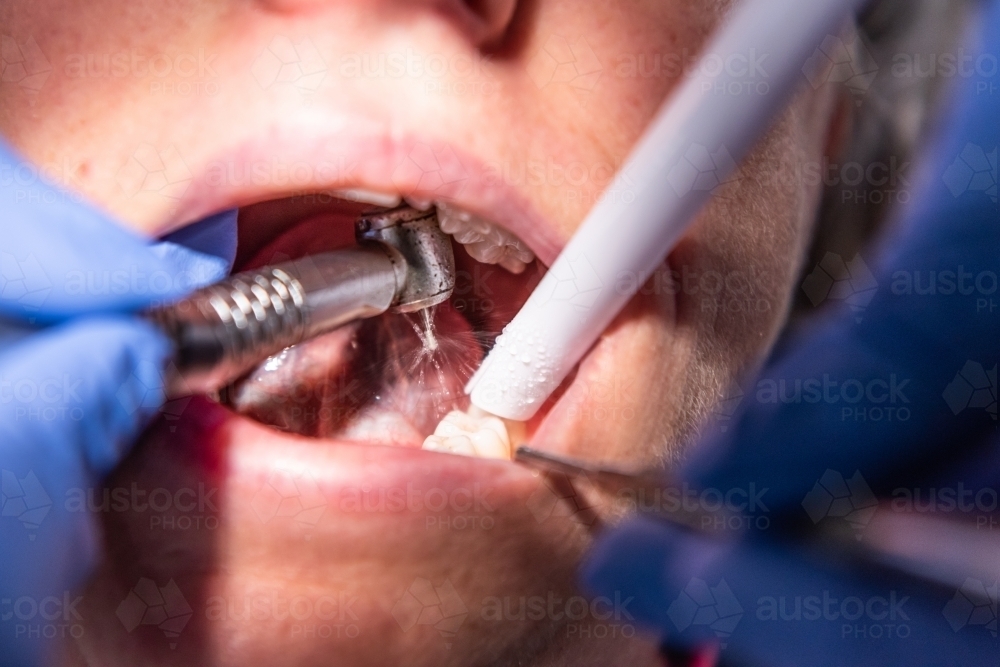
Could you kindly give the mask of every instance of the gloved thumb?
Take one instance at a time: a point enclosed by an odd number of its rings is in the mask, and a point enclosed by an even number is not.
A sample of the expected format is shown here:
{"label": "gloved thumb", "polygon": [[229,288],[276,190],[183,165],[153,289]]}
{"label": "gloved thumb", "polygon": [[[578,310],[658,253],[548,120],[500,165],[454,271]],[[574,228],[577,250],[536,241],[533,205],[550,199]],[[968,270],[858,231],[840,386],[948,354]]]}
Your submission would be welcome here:
{"label": "gloved thumb", "polygon": [[20,341],[0,354],[0,456],[6,459],[19,453],[37,458],[45,452],[47,464],[77,459],[91,472],[102,476],[111,469],[162,403],[163,395],[161,370],[170,352],[169,342],[152,325],[124,317],[110,316],[80,320],[43,330]]}

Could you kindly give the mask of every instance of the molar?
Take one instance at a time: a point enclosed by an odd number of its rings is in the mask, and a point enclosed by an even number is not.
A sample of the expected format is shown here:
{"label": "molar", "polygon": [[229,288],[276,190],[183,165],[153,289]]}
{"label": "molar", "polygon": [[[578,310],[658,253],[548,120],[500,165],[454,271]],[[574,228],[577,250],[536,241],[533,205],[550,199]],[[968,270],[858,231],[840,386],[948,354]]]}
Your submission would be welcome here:
{"label": "molar", "polygon": [[435,430],[434,434],[427,437],[422,445],[423,449],[477,457],[510,460],[511,456],[510,440],[507,428],[502,420],[494,416],[480,416],[454,410],[444,417]]}

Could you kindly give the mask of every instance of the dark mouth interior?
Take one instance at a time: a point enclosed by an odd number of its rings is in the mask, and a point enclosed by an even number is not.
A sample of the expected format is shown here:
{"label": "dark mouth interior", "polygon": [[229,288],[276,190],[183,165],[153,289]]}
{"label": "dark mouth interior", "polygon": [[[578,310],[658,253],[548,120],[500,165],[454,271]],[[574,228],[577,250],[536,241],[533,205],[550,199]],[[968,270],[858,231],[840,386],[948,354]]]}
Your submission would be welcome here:
{"label": "dark mouth interior", "polygon": [[[459,243],[453,243],[457,273],[456,287],[451,299],[431,309],[438,349],[430,351],[424,344],[424,324],[419,314],[388,313],[351,324],[275,355],[222,392],[223,401],[236,411],[281,431],[323,439],[418,447],[447,412],[469,406],[463,388],[504,326],[511,320],[541,278],[542,270],[536,261],[518,276],[498,266],[483,264],[470,257]],[[354,245],[354,220],[374,207],[318,194],[263,202],[240,210],[240,244],[235,272]]]}

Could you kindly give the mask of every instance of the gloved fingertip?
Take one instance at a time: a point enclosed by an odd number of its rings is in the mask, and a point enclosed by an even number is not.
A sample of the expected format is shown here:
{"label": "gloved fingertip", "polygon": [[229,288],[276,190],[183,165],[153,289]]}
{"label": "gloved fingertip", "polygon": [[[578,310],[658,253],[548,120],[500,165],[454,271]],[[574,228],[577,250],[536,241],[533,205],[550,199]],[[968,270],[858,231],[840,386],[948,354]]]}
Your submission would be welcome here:
{"label": "gloved fingertip", "polygon": [[166,299],[179,298],[192,290],[219,280],[228,275],[233,265],[237,249],[237,223],[238,209],[232,209],[211,216],[168,235],[151,247],[152,252],[175,269],[176,278],[172,282],[173,291],[162,296]]}
{"label": "gloved fingertip", "polygon": [[225,261],[227,271],[231,268],[236,256],[238,240],[238,230],[237,225],[238,209],[230,209],[216,214],[192,224],[163,237],[162,241],[182,246],[190,250],[209,256],[213,256]]}

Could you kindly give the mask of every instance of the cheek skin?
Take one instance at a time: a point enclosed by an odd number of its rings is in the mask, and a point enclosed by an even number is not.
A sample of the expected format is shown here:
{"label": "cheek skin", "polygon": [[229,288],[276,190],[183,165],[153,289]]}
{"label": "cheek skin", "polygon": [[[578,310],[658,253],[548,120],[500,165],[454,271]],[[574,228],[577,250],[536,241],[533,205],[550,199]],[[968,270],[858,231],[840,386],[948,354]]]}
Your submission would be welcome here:
{"label": "cheek skin", "polygon": [[825,128],[835,107],[835,93],[828,91],[801,93],[740,168],[735,181],[720,188],[696,224],[669,256],[666,266],[648,282],[597,343],[568,391],[565,401],[557,402],[545,425],[535,434],[539,445],[573,456],[602,460],[629,461],[642,467],[676,461],[730,383],[762,362],[784,324],[821,193],[819,186],[805,187],[797,177],[806,163],[818,163],[825,149]]}

